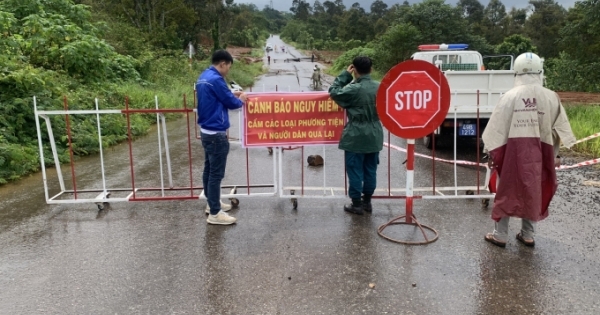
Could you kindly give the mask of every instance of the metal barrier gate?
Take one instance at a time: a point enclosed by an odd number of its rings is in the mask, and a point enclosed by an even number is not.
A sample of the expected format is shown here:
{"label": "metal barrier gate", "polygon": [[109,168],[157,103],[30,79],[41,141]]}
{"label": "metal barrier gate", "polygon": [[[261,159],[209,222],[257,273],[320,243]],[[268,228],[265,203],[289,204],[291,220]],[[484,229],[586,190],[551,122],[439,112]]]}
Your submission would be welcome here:
{"label": "metal barrier gate", "polygon": [[[66,96],[63,110],[38,110],[37,101],[34,96],[34,108],[45,197],[48,204],[74,204],[87,203],[96,204],[100,210],[110,202],[177,200],[203,199],[202,186],[194,184],[193,170],[191,114],[195,112],[195,108],[188,108],[185,96],[182,109],[159,109],[158,97],[154,99],[154,109],[130,109],[128,99],[125,100],[125,109],[99,109],[99,102],[95,99],[95,110],[69,110]],[[335,146],[277,147],[272,155],[263,150],[251,150],[245,147],[245,182],[222,185],[229,192],[220,197],[230,199],[234,205],[240,203],[238,198],[259,197],[276,197],[290,199],[294,209],[298,209],[298,200],[305,198],[338,199],[347,198],[347,183],[343,153]],[[434,149],[429,152],[422,147],[417,147],[422,153],[417,152],[415,165],[419,168],[417,175],[430,171],[432,178],[418,177],[414,179],[417,184],[411,192],[417,193],[413,199],[480,199],[485,207],[495,197],[488,189],[490,171],[486,163],[481,163],[481,148],[478,141],[460,146],[462,140],[455,132],[452,141],[452,152],[442,151],[440,159],[434,140]],[[72,142],[70,115],[96,115],[99,148],[101,187],[78,189]],[[156,114],[159,185],[151,186],[137,185],[136,172],[130,117],[137,114]],[[102,126],[101,115],[123,115],[127,120],[127,142],[129,159],[127,166],[131,183],[130,187],[113,186],[107,181],[105,159],[102,143]],[[381,163],[378,169],[378,188],[373,198],[380,199],[406,199],[407,189],[401,183],[407,179],[404,164],[407,150],[403,147],[405,140],[392,136],[388,131],[381,156]],[[182,172],[173,168],[166,117],[168,113],[185,115],[186,119],[187,170],[188,176],[185,185],[175,185],[174,174],[179,174],[180,181]],[[72,188],[68,188],[62,171],[51,121],[52,116],[64,116],[66,124]],[[272,164],[272,183],[251,183],[250,168],[250,151],[264,161],[270,160]],[[51,196],[45,158],[40,119],[45,122],[48,140],[57,174],[59,192]],[[309,167],[304,165],[307,154],[321,154],[325,161],[323,167]],[[600,163],[600,158],[560,168],[567,169]],[[469,157],[476,161],[459,160],[459,148],[463,156],[470,149]],[[598,138],[600,134],[596,134],[577,142]],[[456,128],[458,108],[453,113]],[[478,126],[475,139],[481,138]],[[193,138],[199,138],[196,131]],[[445,174],[441,180],[439,173]],[[292,149],[288,154],[283,151]]]}
{"label": "metal barrier gate", "polygon": [[[95,109],[89,110],[69,110],[66,96],[64,100],[64,110],[37,110],[37,100],[34,96],[34,111],[38,138],[40,159],[44,187],[45,197],[48,204],[65,204],[94,203],[101,209],[110,202],[177,200],[203,199],[203,186],[194,185],[192,154],[190,116],[196,110],[188,108],[185,96],[182,109],[159,109],[158,97],[154,99],[156,109],[130,109],[129,100],[125,98],[125,109],[99,109],[98,99],[95,100]],[[99,149],[101,181],[101,187],[78,189],[70,121],[72,115],[96,115]],[[158,144],[158,164],[160,185],[152,187],[141,186],[136,184],[136,177],[130,116],[137,114],[156,114],[156,125]],[[102,143],[101,115],[125,115],[127,122],[127,138],[129,161],[128,165],[131,183],[131,187],[112,187],[107,183],[104,153]],[[184,185],[174,185],[171,153],[165,113],[183,114],[186,118],[187,124],[187,146],[189,173],[189,182]],[[250,184],[250,174],[246,166],[246,183],[224,185],[222,188],[231,191],[227,194],[222,194],[221,198],[229,198],[235,206],[239,202],[238,198],[265,196],[276,196],[277,192],[276,169],[276,157],[272,156],[273,181],[270,183]],[[70,168],[72,189],[67,187],[62,171],[52,125],[51,117],[64,115],[70,160]],[[45,160],[44,149],[40,119],[44,120],[54,163],[57,173],[59,192],[51,196]],[[246,148],[246,165],[249,166],[249,154]],[[251,192],[251,189],[259,189],[263,192]],[[246,190],[246,194],[240,194],[238,190]]]}

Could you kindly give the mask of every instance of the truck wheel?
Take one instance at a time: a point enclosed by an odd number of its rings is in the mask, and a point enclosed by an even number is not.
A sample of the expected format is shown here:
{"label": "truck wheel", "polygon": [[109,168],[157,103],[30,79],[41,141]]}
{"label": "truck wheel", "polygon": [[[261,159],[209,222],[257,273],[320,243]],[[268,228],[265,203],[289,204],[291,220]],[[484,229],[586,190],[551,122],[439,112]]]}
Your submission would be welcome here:
{"label": "truck wheel", "polygon": [[[429,134],[431,135],[428,135],[423,138],[423,142],[424,146],[428,149],[433,149],[433,143],[432,139],[434,135],[433,134]],[[437,146],[437,141],[438,139],[436,137],[436,148]]]}

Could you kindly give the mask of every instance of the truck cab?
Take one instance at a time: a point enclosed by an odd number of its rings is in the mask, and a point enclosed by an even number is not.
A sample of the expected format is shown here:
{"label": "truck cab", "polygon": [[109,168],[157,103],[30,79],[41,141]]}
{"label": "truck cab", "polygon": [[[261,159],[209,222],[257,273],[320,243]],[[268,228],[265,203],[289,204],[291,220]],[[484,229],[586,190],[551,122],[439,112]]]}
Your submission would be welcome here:
{"label": "truck cab", "polygon": [[[422,45],[418,48],[423,50],[413,54],[410,59],[427,61],[439,67],[443,71],[473,71],[484,70],[482,55],[478,51],[458,50],[458,48],[441,50],[442,49],[434,49],[434,47],[440,47],[444,48],[448,46],[457,47],[450,45]],[[467,47],[466,43],[464,46],[458,46],[461,47]],[[463,45],[461,44],[454,44],[457,45]]]}
{"label": "truck cab", "polygon": [[457,142],[467,141],[481,135],[488,122],[494,107],[502,95],[514,86],[514,70],[486,70],[483,61],[483,57],[478,51],[468,50],[468,44],[419,45],[419,51],[413,54],[411,59],[426,61],[435,65],[443,72],[450,86],[451,102],[449,111],[445,120],[435,133],[423,138],[424,143],[427,148],[434,148],[432,138],[436,137],[436,142],[441,138],[457,137]]}

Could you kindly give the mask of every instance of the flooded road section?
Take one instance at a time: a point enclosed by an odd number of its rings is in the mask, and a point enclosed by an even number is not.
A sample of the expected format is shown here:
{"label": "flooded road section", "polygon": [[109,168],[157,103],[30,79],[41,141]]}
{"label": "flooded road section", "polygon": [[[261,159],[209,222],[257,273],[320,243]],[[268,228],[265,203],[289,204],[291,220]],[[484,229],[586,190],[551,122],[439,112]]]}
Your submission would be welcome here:
{"label": "flooded road section", "polygon": [[[230,212],[239,219],[236,226],[207,226],[203,200],[114,203],[100,212],[94,204],[46,205],[40,173],[0,188],[0,314],[598,314],[600,310],[600,199],[599,188],[582,184],[587,180],[600,181],[600,170],[589,167],[559,172],[560,188],[552,203],[549,218],[538,225],[535,249],[524,247],[513,238],[521,225],[517,219],[511,221],[510,232],[513,236],[504,250],[483,241],[483,236],[494,228],[489,209],[483,209],[477,200],[415,200],[415,212],[421,222],[439,230],[440,240],[425,246],[405,246],[389,242],[377,236],[377,227],[404,212],[404,200],[375,200],[373,215],[355,216],[342,212],[343,200],[299,199],[298,210],[293,210],[289,199],[265,198],[240,198],[240,206]],[[306,185],[320,186],[327,171],[327,185],[344,187],[342,153],[334,146],[285,151],[283,173],[285,185],[300,185],[303,169]],[[308,91],[314,62],[282,62],[286,58],[297,58],[302,55],[275,37],[269,42],[286,46],[286,53],[273,53],[269,72],[258,80],[253,90],[273,90]],[[133,145],[136,186],[161,187],[156,130]],[[174,186],[190,185],[186,120],[182,119],[168,123]],[[128,146],[124,144],[105,150],[108,187],[131,187]],[[404,153],[384,148],[378,173],[378,187],[388,187],[387,164],[391,165],[390,185],[404,187]],[[266,149],[251,149],[248,154],[250,183],[273,183],[272,159]],[[76,162],[77,186],[81,189],[102,187],[98,156],[80,159]],[[224,185],[246,184],[246,150],[232,143]],[[203,155],[199,142],[195,138],[192,144],[192,184],[200,187]],[[432,161],[418,158],[415,165],[416,185],[431,185]],[[454,168],[449,164],[436,164],[437,185],[454,185]],[[473,167],[457,167],[459,185],[474,184],[478,175]],[[309,154],[324,154],[327,169],[308,167],[304,161]],[[460,146],[458,159],[476,160],[473,145]],[[56,177],[50,170],[49,181],[53,193],[58,192]],[[436,155],[452,159],[452,150],[440,150]],[[67,187],[71,187],[69,167],[63,167]],[[404,148],[404,140],[392,138],[391,143]],[[239,134],[239,124],[233,123],[232,136]],[[419,144],[416,151],[426,154],[431,153]],[[231,113],[232,122],[237,122],[238,113]]]}

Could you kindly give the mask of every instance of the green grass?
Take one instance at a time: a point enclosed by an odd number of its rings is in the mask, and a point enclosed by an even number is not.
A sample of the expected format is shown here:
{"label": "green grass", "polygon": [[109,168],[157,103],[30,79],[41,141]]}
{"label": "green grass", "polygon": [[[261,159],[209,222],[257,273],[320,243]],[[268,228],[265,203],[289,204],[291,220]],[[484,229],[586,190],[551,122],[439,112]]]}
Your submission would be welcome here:
{"label": "green grass", "polygon": [[[117,94],[128,96],[133,107],[138,108],[154,108],[154,95],[158,97],[160,108],[183,108],[183,95],[186,95],[188,107],[193,106],[193,93],[194,85],[198,77],[210,64],[207,60],[196,61],[191,68],[188,62],[182,59],[176,60],[169,59],[161,62],[156,66],[151,75],[153,79],[151,84],[142,85],[132,82],[116,86],[116,90]],[[255,78],[264,72],[261,63],[246,64],[242,62],[235,62],[231,69],[227,79],[235,81],[243,87],[248,87],[253,85]]]}
{"label": "green grass", "polygon": [[253,48],[251,52],[251,57],[260,58],[262,58],[264,55],[265,51],[261,48]]}
{"label": "green grass", "polygon": [[257,76],[262,75],[265,71],[262,63],[257,63],[245,64],[242,62],[236,62],[232,67],[228,76],[228,79],[234,80],[243,87],[249,87],[253,85]]}
{"label": "green grass", "polygon": [[[600,132],[600,104],[588,105],[590,104],[565,104],[565,108],[573,131],[577,139],[580,139],[591,135]],[[579,144],[572,148],[573,150],[579,152],[593,155],[595,157],[600,157],[600,138],[596,138]]]}

